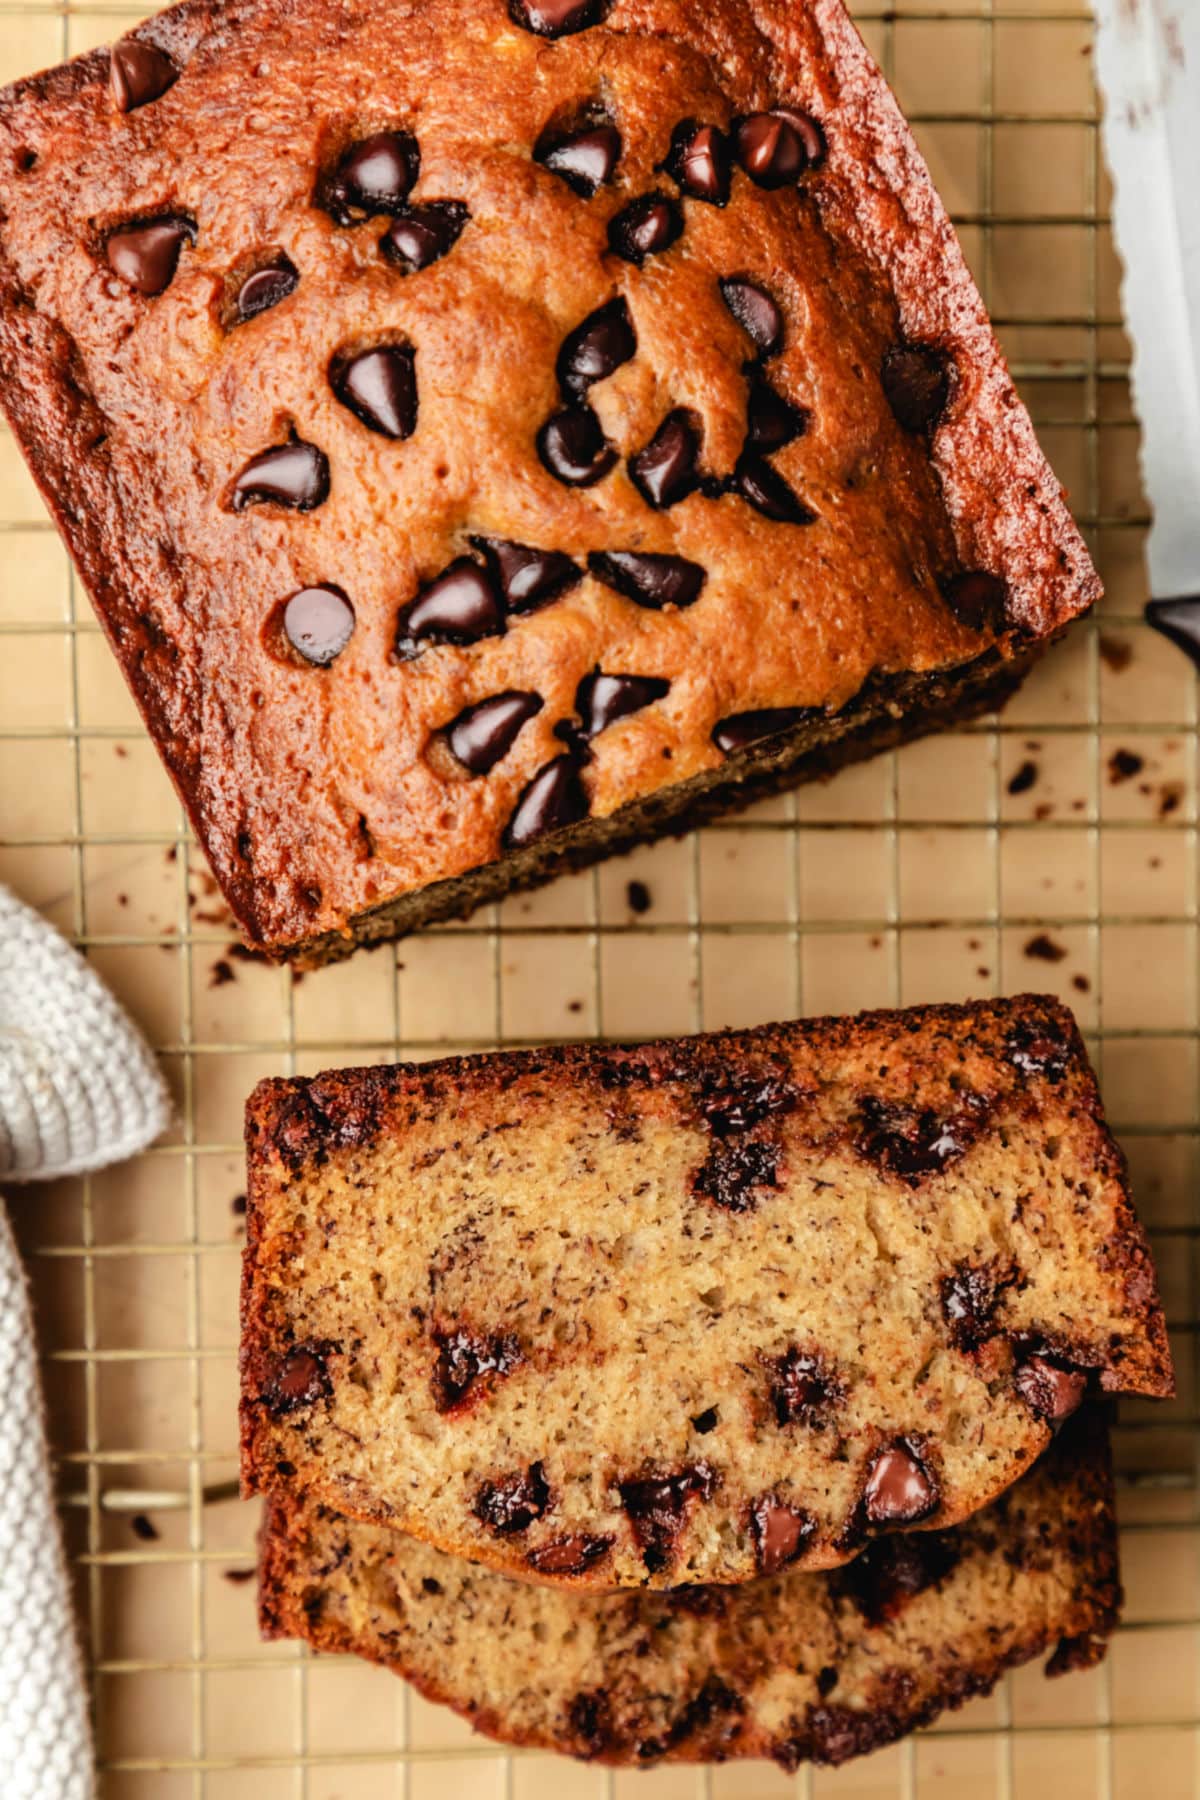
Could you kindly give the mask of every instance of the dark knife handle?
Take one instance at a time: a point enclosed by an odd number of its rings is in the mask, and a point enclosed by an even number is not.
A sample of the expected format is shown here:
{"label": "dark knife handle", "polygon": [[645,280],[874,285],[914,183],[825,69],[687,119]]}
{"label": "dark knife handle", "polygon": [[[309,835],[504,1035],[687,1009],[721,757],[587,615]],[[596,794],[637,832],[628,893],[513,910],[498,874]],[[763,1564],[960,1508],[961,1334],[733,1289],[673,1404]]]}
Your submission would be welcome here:
{"label": "dark knife handle", "polygon": [[1167,599],[1153,599],[1145,606],[1145,616],[1148,623],[1184,651],[1200,672],[1200,595]]}

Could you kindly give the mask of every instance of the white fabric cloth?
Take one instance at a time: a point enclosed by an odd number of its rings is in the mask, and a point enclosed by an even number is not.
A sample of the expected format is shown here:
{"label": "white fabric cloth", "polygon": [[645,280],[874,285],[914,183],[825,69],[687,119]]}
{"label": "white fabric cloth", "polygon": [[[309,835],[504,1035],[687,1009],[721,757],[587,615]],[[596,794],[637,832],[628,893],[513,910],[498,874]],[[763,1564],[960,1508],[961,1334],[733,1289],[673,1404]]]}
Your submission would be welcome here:
{"label": "white fabric cloth", "polygon": [[[86,1688],[54,1506],[28,1294],[8,1220],[0,1206],[0,1790],[5,1800],[92,1800],[95,1790]],[[88,965],[37,915],[0,887],[0,1183],[33,1182],[94,1169],[133,1155],[160,1134],[170,1118],[167,1090],[149,1049]]]}

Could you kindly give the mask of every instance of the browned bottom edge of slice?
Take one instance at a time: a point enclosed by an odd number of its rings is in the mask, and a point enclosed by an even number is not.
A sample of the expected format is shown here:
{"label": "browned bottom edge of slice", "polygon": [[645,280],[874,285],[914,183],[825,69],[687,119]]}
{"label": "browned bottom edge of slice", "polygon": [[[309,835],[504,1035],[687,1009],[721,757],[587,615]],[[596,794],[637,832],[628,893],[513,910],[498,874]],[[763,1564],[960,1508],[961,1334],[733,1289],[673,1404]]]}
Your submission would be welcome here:
{"label": "browned bottom edge of slice", "polygon": [[879,1539],[848,1567],[824,1574],[789,1573],[737,1587],[595,1595],[527,1585],[394,1533],[277,1495],[266,1506],[260,1550],[260,1621],[265,1637],[300,1637],[321,1651],[351,1653],[384,1665],[500,1742],[543,1748],[619,1766],[764,1757],[792,1770],[803,1761],[836,1764],[885,1745],[992,1687],[1005,1671],[1049,1651],[1047,1675],[1090,1666],[1102,1659],[1121,1603],[1111,1472],[1105,1424],[1096,1411],[1078,1416],[1029,1473],[995,1503],[959,1528]]}
{"label": "browned bottom edge of slice", "polygon": [[433,923],[467,917],[478,908],[663,837],[684,835],[711,820],[793,787],[829,777],[846,766],[998,709],[1010,699],[1047,645],[1043,641],[1008,659],[993,651],[962,668],[925,675],[875,679],[842,713],[812,721],[736,753],[719,769],[663,789],[605,819],[588,820],[470,872],[397,897],[348,921],[346,930],[290,945],[264,946],[267,953],[310,969],[351,954],[355,948],[394,940]]}

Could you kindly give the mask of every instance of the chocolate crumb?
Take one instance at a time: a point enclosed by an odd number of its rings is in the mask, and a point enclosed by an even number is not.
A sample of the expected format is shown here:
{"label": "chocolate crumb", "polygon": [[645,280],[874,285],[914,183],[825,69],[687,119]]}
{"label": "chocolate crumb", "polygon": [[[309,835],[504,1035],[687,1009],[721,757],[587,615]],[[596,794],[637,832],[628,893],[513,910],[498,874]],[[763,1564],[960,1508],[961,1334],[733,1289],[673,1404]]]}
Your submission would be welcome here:
{"label": "chocolate crumb", "polygon": [[1085,975],[1081,974],[1077,974],[1072,977],[1072,985],[1075,990],[1081,993],[1086,993],[1090,991],[1091,985],[1089,978]]}
{"label": "chocolate crumb", "polygon": [[1100,656],[1108,668],[1115,673],[1120,673],[1129,667],[1133,657],[1132,645],[1124,640],[1101,634],[1098,639],[1098,648]]}
{"label": "chocolate crumb", "polygon": [[144,1512],[132,1515],[130,1522],[133,1533],[139,1539],[143,1541],[156,1541],[160,1538],[161,1533],[150,1518]]}
{"label": "chocolate crumb", "polygon": [[241,1216],[247,1214],[248,1198],[245,1193],[240,1193],[231,1200],[231,1211],[236,1215]]}
{"label": "chocolate crumb", "polygon": [[1144,759],[1139,755],[1122,747],[1113,752],[1108,761],[1109,781],[1110,785],[1117,785],[1138,775],[1144,768]]}
{"label": "chocolate crumb", "polygon": [[1025,760],[1009,780],[1007,790],[1010,795],[1017,795],[1027,792],[1035,785],[1039,773],[1038,766],[1030,760]]}
{"label": "chocolate crumb", "polygon": [[210,989],[218,988],[233,982],[236,978],[234,969],[228,961],[222,958],[213,963],[211,970],[209,984]]}
{"label": "chocolate crumb", "polygon": [[1066,949],[1055,941],[1046,933],[1039,933],[1030,939],[1024,946],[1023,953],[1028,958],[1054,963],[1064,960],[1068,953]]}
{"label": "chocolate crumb", "polygon": [[641,881],[636,879],[628,882],[626,890],[626,899],[629,910],[639,916],[650,910],[652,903],[652,895],[647,885]]}
{"label": "chocolate crumb", "polygon": [[255,1567],[240,1568],[227,1568],[222,1571],[224,1580],[234,1585],[243,1585],[255,1579],[256,1571]]}

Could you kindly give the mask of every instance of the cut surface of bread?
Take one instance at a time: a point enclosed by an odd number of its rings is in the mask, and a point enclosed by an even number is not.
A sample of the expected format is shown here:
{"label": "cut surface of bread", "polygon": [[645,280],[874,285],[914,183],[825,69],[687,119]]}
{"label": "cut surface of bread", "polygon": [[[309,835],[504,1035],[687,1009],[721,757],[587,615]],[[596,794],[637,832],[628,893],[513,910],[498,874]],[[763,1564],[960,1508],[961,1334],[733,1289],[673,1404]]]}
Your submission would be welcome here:
{"label": "cut surface of bread", "polygon": [[1000,702],[1036,653],[1096,598],[1100,585],[1000,353],[955,235],[893,96],[837,0],[365,0],[185,0],[115,44],[0,91],[0,398],[232,908],[253,945],[312,960],[449,915]]}
{"label": "cut surface of bread", "polygon": [[260,1554],[260,1619],[265,1636],[298,1636],[323,1651],[350,1652],[386,1665],[493,1737],[619,1765],[769,1756],[791,1770],[803,1759],[834,1764],[883,1745],[992,1686],[1004,1670],[1051,1650],[1048,1674],[1088,1666],[1101,1659],[1120,1604],[1115,1523],[1103,1425],[1084,1414],[1007,1494],[955,1529],[877,1539],[854,1563],[832,1573],[787,1572],[739,1587],[596,1595],[549,1590],[464,1562],[391,1530],[348,1520],[320,1507],[276,1495],[266,1507]]}
{"label": "cut surface of bread", "polygon": [[788,1567],[833,1567],[881,1532],[952,1525],[987,1504],[1032,1462],[1089,1389],[1169,1394],[1173,1381],[1153,1269],[1074,1020],[1052,1000],[1024,999],[785,1025],[631,1048],[571,1047],[262,1083],[248,1103],[249,1193],[243,1293],[242,1463],[245,1488],[287,1490],[531,1579],[601,1588],[735,1582]]}

